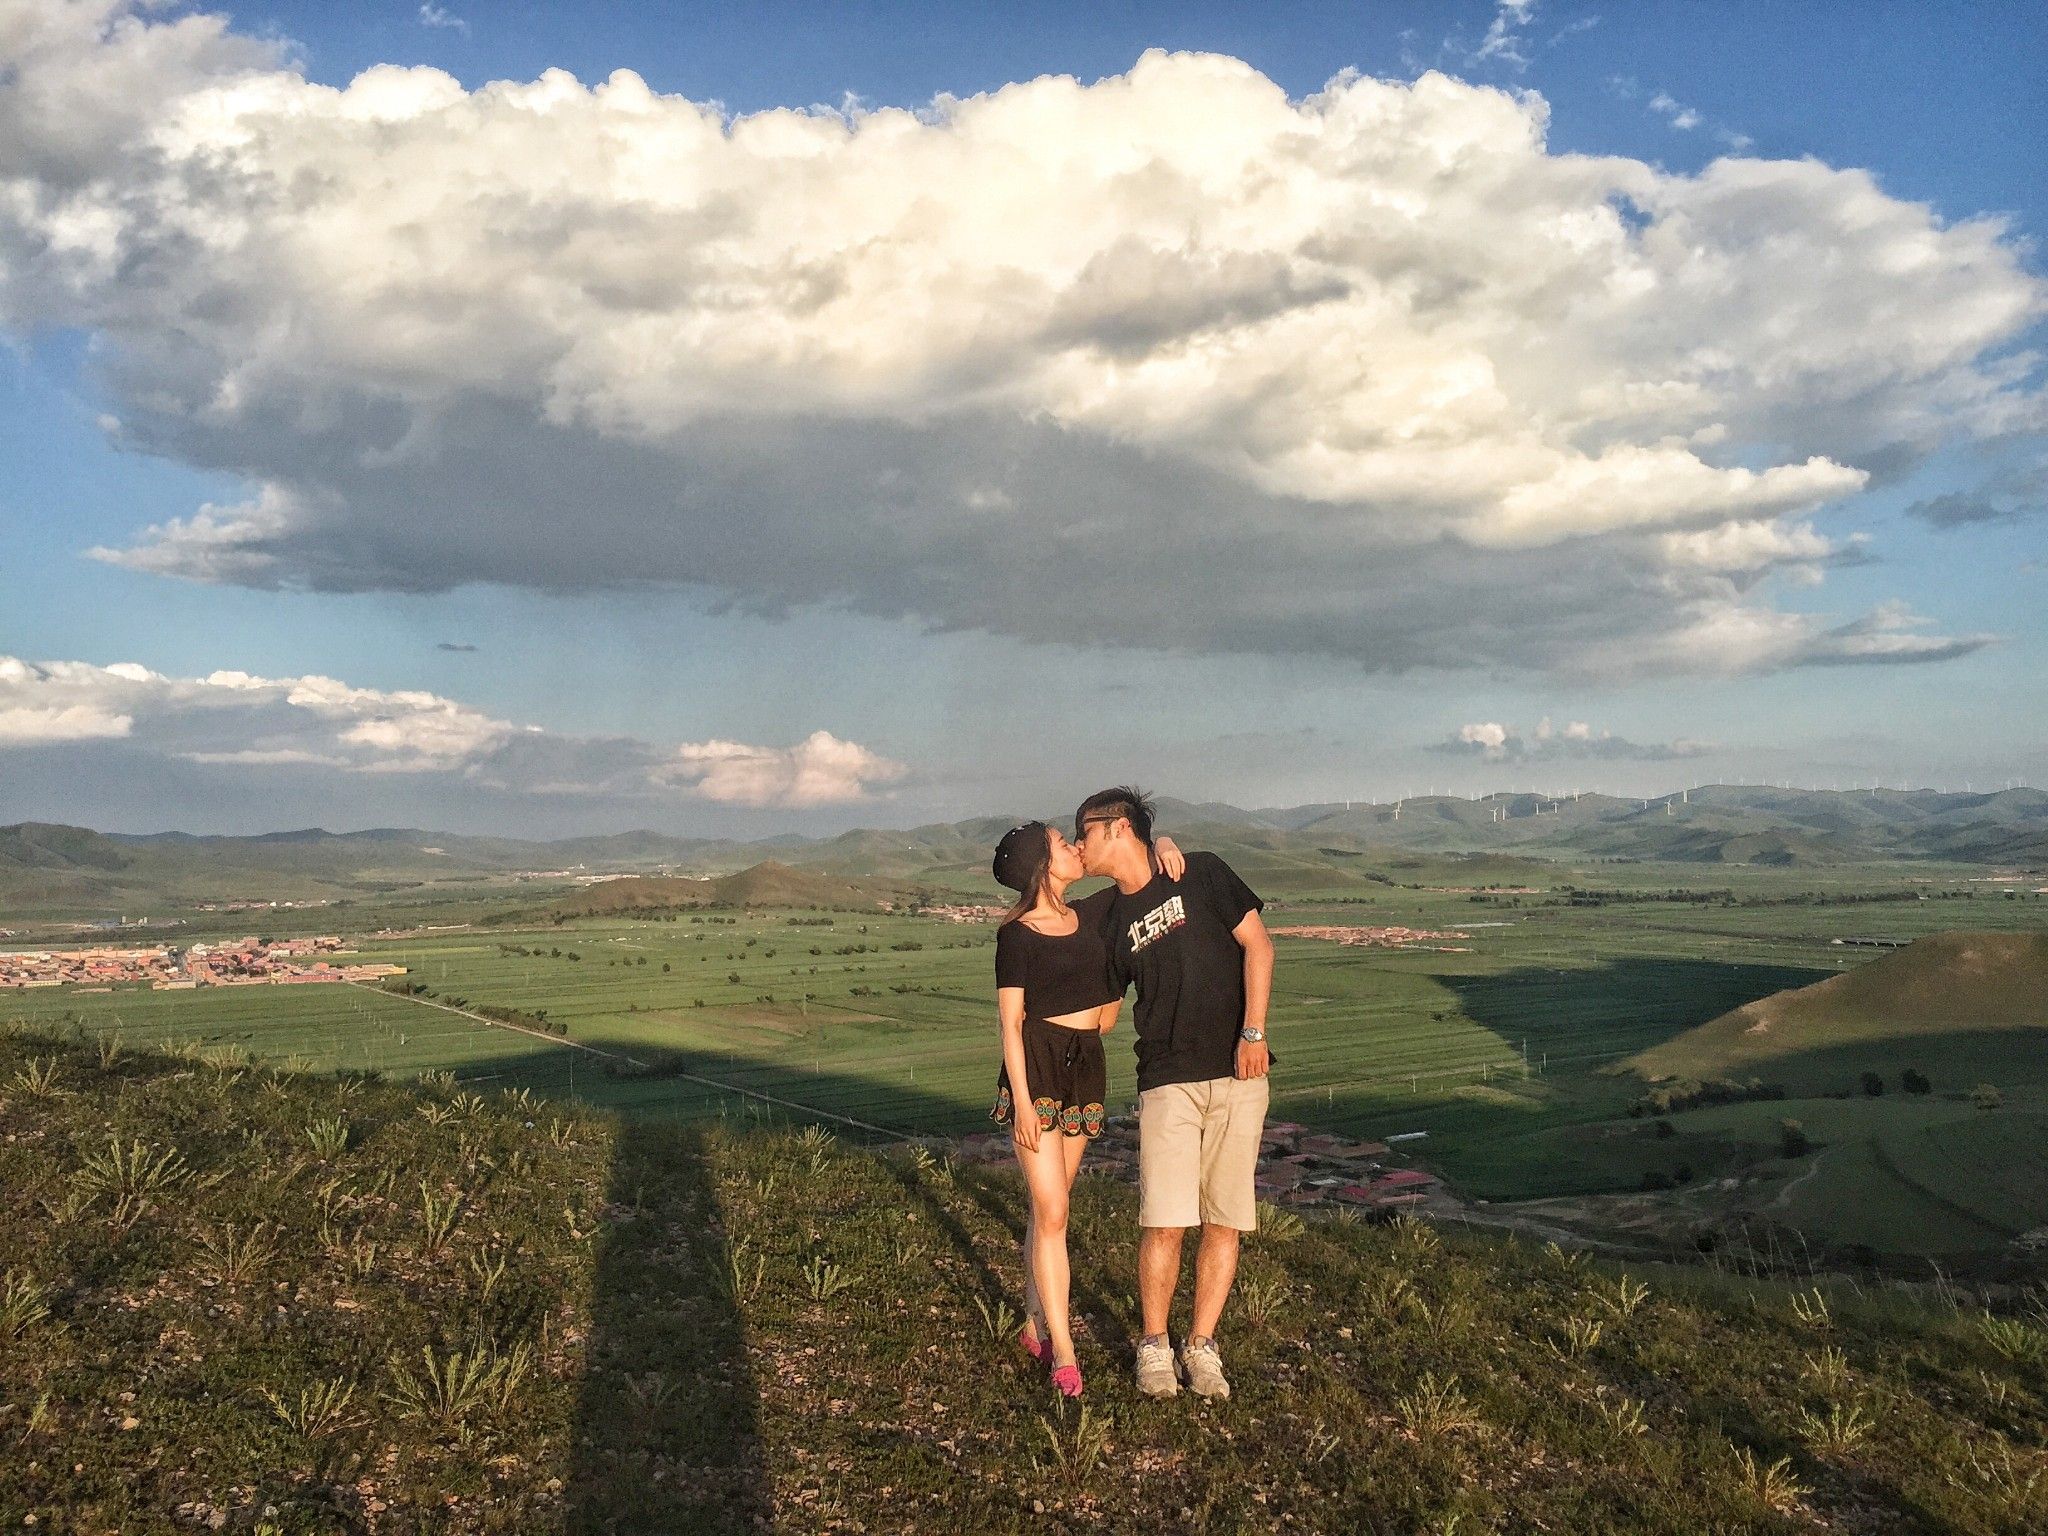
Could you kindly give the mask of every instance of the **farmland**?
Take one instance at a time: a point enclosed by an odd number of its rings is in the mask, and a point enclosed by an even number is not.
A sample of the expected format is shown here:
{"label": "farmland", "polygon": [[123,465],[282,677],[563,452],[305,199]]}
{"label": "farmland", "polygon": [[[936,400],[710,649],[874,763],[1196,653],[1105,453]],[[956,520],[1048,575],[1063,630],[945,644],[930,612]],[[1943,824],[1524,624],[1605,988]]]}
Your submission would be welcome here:
{"label": "farmland", "polygon": [[[1639,865],[1547,869],[1518,859],[1519,893],[1448,888],[1442,860],[1417,858],[1405,881],[1317,878],[1314,869],[1257,868],[1274,924],[1405,925],[1465,935],[1438,948],[1363,950],[1305,938],[1281,938],[1272,1019],[1278,1052],[1273,1115],[1360,1136],[1428,1131],[1427,1156],[1466,1196],[1494,1200],[1636,1189],[1652,1171],[1685,1167],[1700,1176],[1764,1162],[1766,1204],[1849,1242],[1867,1242],[1867,1220],[1830,1220],[1871,1186],[1928,1164],[1940,1137],[1886,1120],[1858,1153],[1816,1131],[1821,1170],[1780,1207],[1776,1187],[1807,1170],[1771,1152],[1779,1117],[1804,1115],[1818,1127],[1830,1098],[1680,1115],[1681,1143],[1659,1143],[1625,1113],[1645,1084],[1616,1067],[1742,1005],[1884,954],[1829,942],[1874,933],[1899,940],[1956,928],[2041,930],[2048,910],[2039,899],[1984,892],[1966,870],[1886,865],[1813,873]],[[185,993],[40,991],[0,1002],[7,1014],[119,1033],[136,1044],[188,1040],[273,1060],[409,1075],[436,1069],[667,1119],[700,1120],[746,1103],[737,1089],[902,1132],[958,1133],[982,1127],[994,1069],[988,925],[854,910],[731,909],[565,918],[468,899],[455,920],[511,915],[511,921],[357,942],[361,958],[403,964],[422,997],[337,987]],[[1977,1248],[2033,1223],[1995,1190],[1996,1220],[1950,1218],[1923,1230]],[[2040,1102],[2043,1071],[2020,1051],[1997,1077],[2014,1122]],[[1127,1017],[1110,1043],[1112,1102],[1133,1097]],[[498,1028],[454,1010],[496,1010],[543,1023],[536,1034]],[[1853,1074],[1800,1088],[1816,1096],[1853,1087]],[[1897,1095],[1869,1114],[1906,1113]]]}

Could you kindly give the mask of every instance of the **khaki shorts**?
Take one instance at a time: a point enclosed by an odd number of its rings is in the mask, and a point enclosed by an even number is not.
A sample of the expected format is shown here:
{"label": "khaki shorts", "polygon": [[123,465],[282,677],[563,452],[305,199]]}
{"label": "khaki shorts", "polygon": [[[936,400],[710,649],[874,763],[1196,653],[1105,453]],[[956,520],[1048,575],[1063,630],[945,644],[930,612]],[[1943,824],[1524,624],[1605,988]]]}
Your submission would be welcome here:
{"label": "khaki shorts", "polygon": [[1180,1228],[1209,1224],[1250,1232],[1256,1229],[1255,1173],[1270,1090],[1267,1077],[1242,1080],[1232,1077],[1164,1085],[1141,1093],[1139,1100],[1139,1189],[1141,1226]]}

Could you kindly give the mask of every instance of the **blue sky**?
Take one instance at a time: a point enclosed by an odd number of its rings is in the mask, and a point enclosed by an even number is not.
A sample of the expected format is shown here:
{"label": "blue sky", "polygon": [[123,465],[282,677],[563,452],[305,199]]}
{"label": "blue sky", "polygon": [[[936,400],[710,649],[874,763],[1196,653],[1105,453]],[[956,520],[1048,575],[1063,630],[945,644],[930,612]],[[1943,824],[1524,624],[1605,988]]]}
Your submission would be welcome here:
{"label": "blue sky", "polygon": [[[232,33],[289,43],[283,59],[193,57],[190,89],[205,90],[237,69],[282,70],[285,79],[346,87],[380,64],[445,70],[467,90],[563,68],[588,85],[635,70],[654,92],[717,103],[732,117],[780,107],[924,108],[1053,73],[1084,85],[1125,74],[1148,48],[1227,54],[1299,102],[1345,70],[1403,86],[1433,69],[1474,87],[1533,93],[1545,112],[1545,173],[1572,155],[1635,161],[1667,197],[1645,221],[1715,227],[1738,264],[1777,240],[1854,253],[1866,211],[1837,208],[1839,188],[1790,179],[1712,203],[1694,190],[1718,156],[1865,170],[1891,218],[1899,205],[1928,204],[1949,231],[1986,214],[2006,220],[1993,254],[1931,243],[1926,294],[1891,290],[1886,254],[1815,285],[1753,335],[1729,429],[1685,418],[1686,453],[1719,479],[1703,508],[1649,515],[1626,508],[1531,535],[1480,490],[1422,508],[1425,476],[1376,462],[1322,476],[1366,385],[1288,365],[1306,414],[1330,413],[1300,444],[1248,435],[1228,456],[1193,425],[1215,402],[1139,390],[1109,403],[1030,347],[1016,360],[1051,370],[1023,402],[994,405],[1001,456],[902,438],[937,486],[1011,475],[1000,514],[886,500],[842,514],[881,540],[876,570],[765,571],[801,521],[777,522],[837,461],[786,483],[758,467],[790,450],[689,445],[669,381],[697,365],[635,336],[570,371],[595,428],[564,439],[577,496],[646,494],[605,456],[657,444],[731,505],[690,508],[692,537],[727,551],[701,567],[660,508],[487,504],[413,543],[408,509],[371,517],[318,457],[394,450],[383,429],[304,425],[327,386],[318,352],[289,356],[259,375],[276,394],[224,426],[195,399],[174,342],[212,312],[183,313],[193,282],[100,274],[96,291],[28,281],[30,246],[0,225],[0,653],[45,669],[0,680],[0,819],[59,818],[124,829],[406,822],[473,830],[600,830],[654,824],[684,832],[885,824],[1067,803],[1100,780],[1252,804],[1512,784],[1655,791],[1682,780],[1986,783],[2047,777],[2040,342],[2044,37],[2041,8],[1631,5],[1034,6],[253,6],[232,11]],[[1628,419],[1557,421],[1535,358],[1547,334],[1521,310],[1403,329],[1426,368],[1482,330],[1503,378],[1517,365],[1512,430],[1475,426],[1475,442],[1520,462],[1537,435],[1592,456],[1679,441]],[[1719,338],[1690,300],[1628,312],[1650,344],[1591,325],[1557,335],[1599,389],[1663,385]],[[925,431],[928,357],[876,365],[820,409],[861,425],[845,451],[882,467],[898,438]],[[260,329],[220,331],[229,351],[301,324],[347,335],[346,284],[294,290],[271,269],[224,264],[223,291],[264,293]],[[1094,136],[1076,154],[1145,124],[1205,82],[1162,78],[1134,106],[1098,97],[1058,130]],[[398,386],[383,362],[363,394],[396,388],[407,409],[452,411],[477,387],[460,348]],[[217,709],[207,675],[342,680],[348,700],[311,707],[257,691]],[[1482,99],[1461,95],[1382,131],[1513,136]],[[1925,334],[1863,359],[1840,341],[1855,314],[1924,316]],[[1075,498],[1157,495],[1159,510],[1092,544]],[[206,504],[225,511],[235,568],[174,529]],[[1421,221],[1470,219],[1467,293],[1500,236],[1460,199]],[[1764,555],[1709,567],[1693,537],[1733,526]],[[591,547],[591,569],[560,572],[536,526]],[[1799,463],[1819,457],[1863,488],[1800,490]],[[82,77],[113,79],[120,61],[104,45],[59,60]],[[1364,551],[1328,560],[1329,517],[1356,518]],[[1394,503],[1443,522],[1389,536],[1372,522]],[[1244,321],[1232,356],[1296,356]],[[1769,504],[1740,498],[1741,471],[1784,471]],[[53,129],[26,179],[85,151]],[[1553,228],[1573,188],[1529,207],[1530,228]],[[284,498],[276,520],[235,513],[274,483]],[[1233,590],[1268,526],[1273,567]],[[1981,318],[2035,286],[2029,322]],[[483,162],[462,197],[525,172]],[[1782,334],[1833,314],[1817,349]],[[1076,450],[1045,468],[1048,419]],[[1433,638],[1404,648],[1413,597]],[[95,669],[138,663],[158,680],[102,677]],[[124,149],[96,172],[143,176]],[[977,256],[947,279],[986,285]]]}

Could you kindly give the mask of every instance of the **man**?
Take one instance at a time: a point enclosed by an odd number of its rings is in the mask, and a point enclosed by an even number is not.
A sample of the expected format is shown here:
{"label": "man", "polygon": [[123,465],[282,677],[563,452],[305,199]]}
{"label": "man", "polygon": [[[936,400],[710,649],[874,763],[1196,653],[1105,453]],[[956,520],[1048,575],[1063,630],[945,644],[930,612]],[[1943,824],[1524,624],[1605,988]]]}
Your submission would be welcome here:
{"label": "man", "polygon": [[1241,1234],[1256,1228],[1255,1172],[1269,1094],[1270,1053],[1264,1037],[1274,953],[1260,914],[1262,900],[1214,853],[1190,853],[1180,882],[1155,873],[1151,862],[1152,804],[1140,790],[1121,786],[1092,796],[1076,812],[1075,840],[1088,874],[1109,876],[1116,884],[1073,903],[1084,919],[1103,927],[1116,986],[1137,985],[1135,1019],[1140,1142],[1139,1290],[1144,1331],[1136,1351],[1138,1389],[1147,1397],[1172,1397],[1181,1385],[1166,1329],[1179,1280],[1185,1230],[1200,1225],[1191,1331],[1179,1358],[1190,1389],[1207,1398],[1230,1395],[1214,1336],[1235,1275]]}

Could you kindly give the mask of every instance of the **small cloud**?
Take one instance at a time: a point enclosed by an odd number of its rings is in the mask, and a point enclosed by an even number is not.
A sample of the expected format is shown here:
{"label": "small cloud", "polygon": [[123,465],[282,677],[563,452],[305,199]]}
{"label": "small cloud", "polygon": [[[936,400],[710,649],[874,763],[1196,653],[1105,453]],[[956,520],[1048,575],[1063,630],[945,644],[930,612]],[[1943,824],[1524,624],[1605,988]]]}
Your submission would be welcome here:
{"label": "small cloud", "polygon": [[1648,110],[1664,118],[1674,131],[1689,132],[1703,128],[1732,153],[1740,153],[1749,149],[1754,141],[1748,136],[1710,119],[1698,109],[1675,98],[1667,91],[1659,90],[1646,94],[1645,88],[1634,77],[1613,75],[1606,83],[1610,92],[1625,101],[1643,101]]}
{"label": "small cloud", "polygon": [[1427,750],[1446,755],[1467,757],[1489,762],[1530,762],[1584,759],[1668,761],[1701,756],[1713,750],[1710,744],[1681,738],[1665,743],[1637,743],[1603,730],[1596,732],[1587,721],[1568,721],[1560,728],[1546,715],[1530,733],[1497,721],[1469,723]]}
{"label": "small cloud", "polygon": [[440,651],[454,653],[474,653],[479,649],[476,645],[468,643],[443,642],[438,643],[436,648]]}
{"label": "small cloud", "polygon": [[2040,514],[2048,504],[2048,463],[2005,470],[1973,489],[1948,493],[1919,501],[1906,508],[1906,515],[1922,520],[1938,530],[1948,531],[1982,524],[2011,523]]}
{"label": "small cloud", "polygon": [[1538,0],[1499,0],[1494,16],[1480,44],[1466,56],[1474,63],[1497,59],[1518,69],[1526,69],[1530,59],[1524,51],[1525,37],[1524,30],[1536,12]]}
{"label": "small cloud", "polygon": [[905,767],[820,729],[794,747],[774,749],[718,739],[679,746],[674,761],[656,772],[660,779],[690,783],[702,797],[723,803],[760,807],[803,808],[865,800],[870,786],[892,782],[904,776]]}
{"label": "small cloud", "polygon": [[418,18],[421,25],[431,28],[456,30],[466,33],[470,30],[467,20],[442,6],[430,3],[422,3],[418,11]]}
{"label": "small cloud", "polygon": [[1907,508],[1906,514],[1926,522],[1938,529],[1948,530],[1978,524],[2016,521],[2020,514],[2019,510],[1977,492],[1953,492],[1916,502]]}
{"label": "small cloud", "polygon": [[65,742],[126,737],[132,731],[133,717],[83,705],[35,708],[16,707],[0,708],[0,746],[37,746]]}
{"label": "small cloud", "polygon": [[1912,611],[1904,601],[1895,599],[1882,603],[1858,619],[1813,637],[1802,660],[1819,665],[1894,664],[1943,661],[1966,655],[1994,642],[1996,636],[1984,633],[1962,636],[1915,634],[1933,621]]}
{"label": "small cloud", "polygon": [[1699,126],[1702,120],[1698,112],[1678,102],[1666,93],[1658,92],[1649,102],[1649,109],[1665,116],[1673,128],[1681,130],[1690,130]]}

